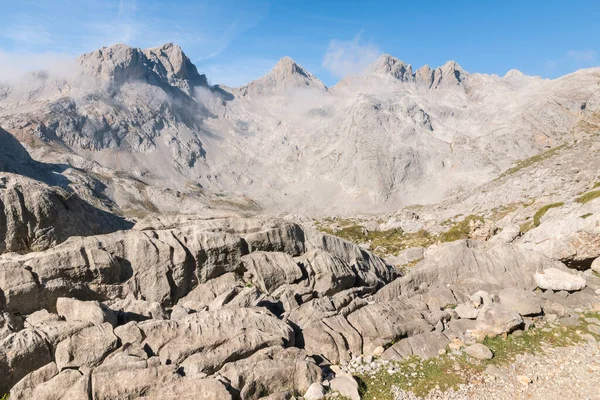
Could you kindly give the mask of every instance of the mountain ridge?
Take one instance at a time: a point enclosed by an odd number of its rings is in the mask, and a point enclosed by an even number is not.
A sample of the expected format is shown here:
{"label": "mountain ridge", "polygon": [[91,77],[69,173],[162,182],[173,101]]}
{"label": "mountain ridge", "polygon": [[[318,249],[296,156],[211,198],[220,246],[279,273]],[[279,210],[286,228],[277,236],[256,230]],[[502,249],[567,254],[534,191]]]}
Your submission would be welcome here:
{"label": "mountain ridge", "polygon": [[25,143],[35,139],[45,150],[43,157],[64,159],[64,150],[110,170],[125,172],[149,186],[196,196],[190,187],[200,187],[206,193],[227,193],[252,199],[266,209],[300,210],[304,212],[353,212],[359,210],[388,211],[407,204],[439,201],[454,191],[473,187],[492,179],[516,161],[562,143],[576,123],[598,107],[588,100],[599,87],[600,70],[587,70],[555,80],[539,80],[512,73],[503,79],[494,75],[470,74],[452,60],[435,69],[425,66],[413,71],[412,66],[389,55],[380,56],[364,73],[347,77],[331,88],[289,57],[283,57],[266,75],[239,88],[211,86],[178,45],[169,44],[145,50],[118,44],[80,56],[81,70],[71,81],[48,76],[32,78],[25,88],[11,88],[0,102],[0,125]]}

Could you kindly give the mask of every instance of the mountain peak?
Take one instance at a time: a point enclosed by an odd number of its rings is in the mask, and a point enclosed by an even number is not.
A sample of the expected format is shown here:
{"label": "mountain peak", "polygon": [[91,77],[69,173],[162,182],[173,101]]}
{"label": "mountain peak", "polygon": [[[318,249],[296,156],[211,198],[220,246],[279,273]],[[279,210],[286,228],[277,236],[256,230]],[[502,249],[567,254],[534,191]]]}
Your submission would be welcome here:
{"label": "mountain peak", "polygon": [[438,88],[444,86],[454,86],[461,85],[465,79],[469,74],[454,60],[450,60],[435,70],[432,86],[432,88]]}
{"label": "mountain peak", "polygon": [[525,75],[520,71],[516,69],[510,69],[504,76],[504,78],[509,79],[519,79],[525,77]]}
{"label": "mountain peak", "polygon": [[382,75],[390,75],[393,77],[402,81],[412,81],[412,66],[389,54],[383,54],[367,67],[367,73]]}
{"label": "mountain peak", "polygon": [[250,94],[254,95],[261,94],[294,88],[312,88],[327,92],[327,87],[316,77],[297,63],[291,58],[286,56],[280,59],[272,69],[264,76],[241,87],[240,90],[244,96]]}
{"label": "mountain peak", "polygon": [[440,67],[441,70],[444,71],[464,71],[460,65],[457,62],[453,60],[449,60]]}
{"label": "mountain peak", "polygon": [[178,79],[186,80],[197,86],[207,84],[206,77],[199,74],[197,68],[185,54],[180,46],[172,43],[167,43],[159,47],[144,50],[145,55],[152,61],[154,61],[154,65],[163,67],[167,78],[171,81]]}
{"label": "mountain peak", "polygon": [[299,75],[305,78],[315,78],[308,72],[291,58],[286,56],[281,58],[269,73],[277,80],[282,80],[286,79],[295,75]]}
{"label": "mountain peak", "polygon": [[118,44],[106,47],[83,55],[78,59],[83,72],[111,85],[117,85],[133,81],[143,81],[154,84],[161,83],[177,87],[190,95],[194,86],[207,84],[206,77],[199,74],[195,66],[178,45],[171,43],[167,43],[159,47],[144,49],[136,48],[123,44]]}

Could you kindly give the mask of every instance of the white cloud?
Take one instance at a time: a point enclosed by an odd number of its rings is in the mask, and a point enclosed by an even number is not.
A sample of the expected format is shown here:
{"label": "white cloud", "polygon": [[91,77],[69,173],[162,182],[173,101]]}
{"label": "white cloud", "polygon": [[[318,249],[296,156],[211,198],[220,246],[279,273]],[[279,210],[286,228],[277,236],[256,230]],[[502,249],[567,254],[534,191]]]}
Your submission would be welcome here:
{"label": "white cloud", "polygon": [[335,39],[330,41],[329,46],[322,62],[323,67],[336,77],[341,78],[348,75],[361,72],[382,53],[379,47],[375,44],[371,42],[363,42],[358,34],[354,39],[349,41],[337,40]]}
{"label": "white cloud", "polygon": [[36,71],[43,71],[47,72],[55,77],[64,78],[71,76],[77,67],[76,61],[74,57],[66,54],[49,52],[43,53],[9,52],[4,52],[0,50],[0,82],[12,84],[20,80],[27,74]]}
{"label": "white cloud", "polygon": [[596,60],[597,52],[594,50],[590,49],[587,49],[583,50],[573,50],[568,52],[567,55],[570,58],[578,62],[587,63],[593,62]]}

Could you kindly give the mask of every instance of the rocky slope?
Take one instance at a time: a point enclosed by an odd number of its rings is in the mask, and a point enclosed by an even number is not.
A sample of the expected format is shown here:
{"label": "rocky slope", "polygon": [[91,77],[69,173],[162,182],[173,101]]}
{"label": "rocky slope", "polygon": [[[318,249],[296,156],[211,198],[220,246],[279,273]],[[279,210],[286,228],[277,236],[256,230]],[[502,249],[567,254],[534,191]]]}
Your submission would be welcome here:
{"label": "rocky slope", "polygon": [[[348,77],[331,89],[287,57],[264,77],[239,89],[211,86],[176,45],[143,50],[118,45],[82,56],[69,79],[37,74],[24,85],[0,90],[0,347],[0,395],[10,392],[10,399],[154,399],[165,398],[224,399],[319,399],[339,394],[355,400],[368,391],[353,376],[379,370],[400,379],[400,364],[441,356],[489,359],[491,351],[481,341],[526,335],[532,325],[573,326],[584,312],[600,310],[600,211],[598,70],[585,70],[550,82],[512,72],[503,78],[467,73],[452,61],[437,69],[412,67],[390,56],[382,56],[361,76]],[[447,196],[435,205],[412,205],[390,214],[316,221],[297,215],[274,216],[257,212],[262,208],[333,211],[383,208]],[[573,332],[588,341],[600,340],[600,328],[588,321],[585,331]],[[404,396],[402,389],[390,385],[385,395]]]}
{"label": "rocky slope", "polygon": [[[170,44],[146,50],[117,45],[81,56],[68,78],[39,73],[28,78],[26,82],[5,87],[0,98],[0,125],[29,147],[39,161],[55,163],[59,160],[88,171],[102,168],[126,175],[154,188],[178,192],[196,199],[199,191],[249,197],[264,209],[314,214],[393,210],[405,204],[437,202],[450,193],[483,184],[509,167],[511,163],[569,139],[574,128],[597,114],[600,76],[598,69],[582,70],[556,80],[545,80],[511,71],[504,77],[468,73],[453,61],[435,69],[425,66],[414,71],[411,66],[387,54],[379,58],[362,74],[346,78],[330,89],[290,58],[283,58],[267,75],[238,89],[210,85],[177,45]],[[131,208],[131,202],[110,192],[122,190],[116,182],[106,194],[122,209]],[[169,202],[158,202],[153,206],[162,211]],[[196,203],[207,204],[201,195]]]}
{"label": "rocky slope", "polygon": [[329,388],[357,398],[356,383],[338,368],[358,356],[379,356],[385,360],[403,360],[415,354],[429,358],[455,340],[471,343],[479,339],[520,329],[541,315],[567,316],[575,309],[599,306],[600,278],[576,272],[540,253],[509,245],[464,240],[442,245],[426,253],[424,260],[404,276],[377,257],[355,245],[286,220],[267,218],[180,216],[156,216],[139,221],[132,230],[87,237],[73,237],[49,250],[20,255],[12,253],[0,256],[0,287],[2,312],[0,366],[4,378],[0,392],[11,390],[11,399],[30,398],[159,398],[170,392],[197,398],[277,398]]}

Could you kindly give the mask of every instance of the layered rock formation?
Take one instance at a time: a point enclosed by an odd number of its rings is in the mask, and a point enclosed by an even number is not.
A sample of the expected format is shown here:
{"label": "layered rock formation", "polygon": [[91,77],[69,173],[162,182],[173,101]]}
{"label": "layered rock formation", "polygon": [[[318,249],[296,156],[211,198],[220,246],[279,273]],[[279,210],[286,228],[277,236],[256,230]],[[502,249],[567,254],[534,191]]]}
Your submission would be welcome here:
{"label": "layered rock formation", "polygon": [[[597,304],[600,279],[593,277],[582,278],[542,254],[505,245],[468,241],[449,243],[427,253],[424,260],[404,277],[381,259],[355,245],[286,220],[269,218],[156,216],[141,220],[132,230],[85,237],[74,237],[46,251],[0,256],[0,286],[2,317],[0,328],[0,368],[3,378],[0,392],[11,390],[11,398],[158,398],[178,392],[182,397],[249,399],[265,398],[268,394],[303,393],[324,381],[333,388],[344,375],[332,373],[332,365],[346,363],[358,355],[380,354],[382,359],[397,360],[414,355],[429,357],[456,338],[463,340],[508,332],[523,326],[525,319],[546,312],[566,314],[571,307]],[[534,292],[539,271],[556,271],[583,282],[586,288],[572,298],[553,294],[552,290]]]}

